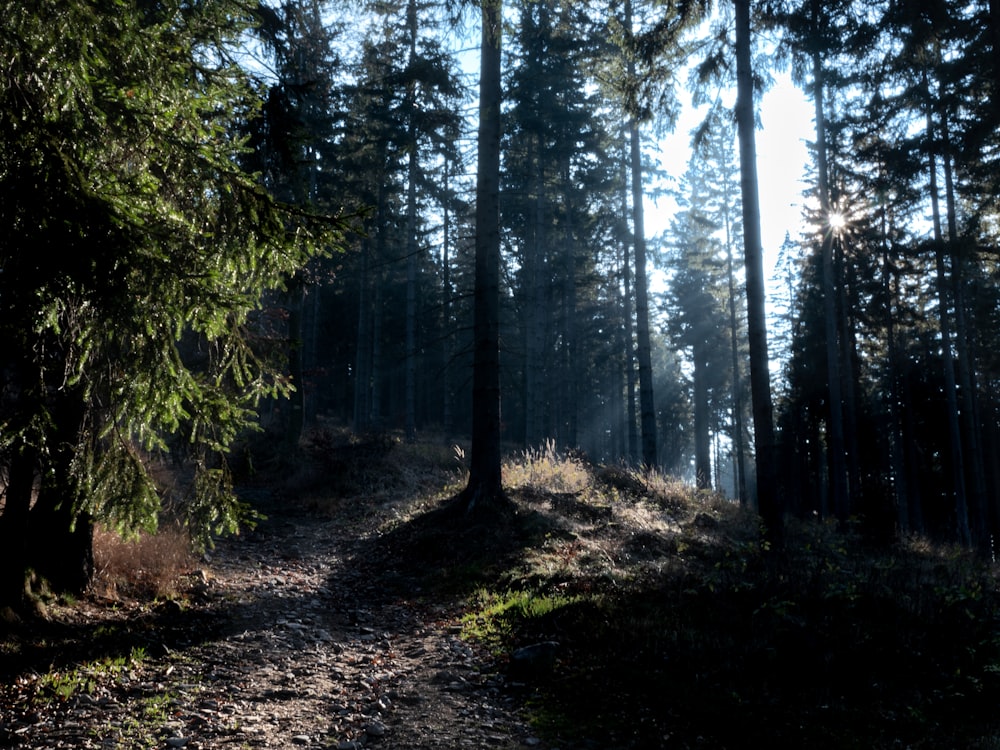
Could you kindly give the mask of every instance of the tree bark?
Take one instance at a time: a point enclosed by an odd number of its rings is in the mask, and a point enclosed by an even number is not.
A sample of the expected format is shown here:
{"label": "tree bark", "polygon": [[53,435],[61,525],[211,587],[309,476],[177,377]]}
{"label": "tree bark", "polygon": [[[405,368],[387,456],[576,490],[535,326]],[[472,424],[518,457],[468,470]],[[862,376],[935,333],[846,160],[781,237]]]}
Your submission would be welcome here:
{"label": "tree bark", "polygon": [[[624,345],[623,351],[626,380],[627,458],[630,465],[637,465],[639,458],[639,442],[636,400],[636,376],[633,328],[631,263],[629,255],[629,244],[627,240],[623,242],[623,261],[622,265],[623,283],[623,323]],[[626,160],[622,159],[623,193],[622,197],[623,217],[628,215],[628,196],[629,190],[626,177],[627,165]]]}
{"label": "tree bark", "polygon": [[93,539],[93,518],[79,507],[79,483],[73,475],[72,466],[79,443],[86,407],[79,392],[72,389],[56,396],[50,409],[53,427],[49,436],[50,444],[37,498],[29,514],[29,566],[48,582],[53,591],[78,595],[84,592],[91,582],[94,572]]}
{"label": "tree bark", "polygon": [[370,425],[371,403],[371,371],[372,353],[371,349],[372,337],[371,332],[369,290],[370,241],[366,238],[361,243],[361,277],[358,284],[359,293],[358,304],[357,345],[355,360],[354,385],[353,428],[357,434],[367,432]]}
{"label": "tree bark", "polygon": [[[638,118],[633,114],[629,120],[633,230],[635,257],[635,281],[637,356],[639,375],[639,402],[643,464],[648,468],[656,467],[658,460],[655,403],[652,379],[651,348],[649,325],[646,243],[644,233],[644,222],[641,149]],[[625,32],[632,35],[632,0],[625,0]],[[627,74],[630,81],[636,81],[637,73],[634,58],[629,56]]]}
{"label": "tree bark", "polygon": [[692,357],[694,361],[693,370],[695,452],[695,466],[696,486],[700,489],[710,489],[712,485],[711,460],[711,439],[709,425],[710,413],[706,347],[707,343],[703,338],[694,343]]}
{"label": "tree bark", "polygon": [[[444,200],[442,208],[443,213],[442,230],[443,234],[441,263],[442,267],[442,316],[444,324],[443,350],[442,393],[443,400],[442,421],[446,438],[449,438],[454,427],[452,381],[453,332],[452,313],[452,291],[450,249],[451,237],[451,214],[449,200]],[[445,195],[450,194],[450,162],[446,159],[444,165]]]}
{"label": "tree bark", "polygon": [[984,457],[982,447],[979,399],[974,376],[976,369],[966,316],[965,274],[963,253],[958,231],[957,212],[950,140],[950,129],[946,116],[942,113],[943,158],[951,281],[951,289],[954,307],[955,337],[958,386],[961,399],[961,424],[963,432],[963,443],[972,480],[970,511],[973,515],[972,528],[976,543],[988,550],[990,542],[988,535],[988,495]]}
{"label": "tree bark", "polygon": [[[839,523],[846,524],[850,511],[846,469],[846,456],[841,385],[841,367],[836,308],[836,283],[833,258],[833,246],[836,230],[830,223],[832,211],[830,196],[828,160],[826,142],[823,69],[819,51],[815,50],[812,55],[813,91],[816,137],[817,182],[822,220],[821,257],[823,310],[827,379],[827,413],[830,486],[834,511]],[[820,23],[817,0],[812,0],[812,21],[816,28]]]}
{"label": "tree bark", "polygon": [[472,417],[473,421],[469,481],[462,495],[467,515],[499,504],[504,499],[501,472],[501,410],[499,338],[499,282],[500,260],[499,211],[499,182],[502,96],[501,79],[502,0],[481,0],[482,23],[478,149],[475,224],[474,356]]}
{"label": "tree bark", "polygon": [[19,610],[24,603],[26,579],[29,563],[28,529],[30,508],[35,481],[36,453],[32,446],[12,450],[8,467],[7,486],[3,495],[3,512],[0,516],[0,607],[11,607]]}
{"label": "tree bark", "polygon": [[732,376],[732,401],[734,472],[735,494],[741,505],[746,506],[748,502],[747,491],[745,459],[742,387],[742,371],[739,354],[739,332],[737,312],[731,219],[729,211],[730,201],[728,177],[725,182],[724,215],[727,272],[727,284]]}
{"label": "tree bark", "polygon": [[914,527],[910,512],[909,499],[910,492],[905,459],[903,426],[900,414],[901,409],[902,390],[900,386],[900,358],[895,323],[897,311],[897,287],[893,278],[893,265],[890,256],[890,250],[887,213],[889,209],[887,200],[880,206],[882,287],[886,302],[885,312],[889,391],[887,414],[887,430],[897,527],[901,533],[909,533]]}
{"label": "tree bark", "polygon": [[545,383],[545,366],[547,349],[546,340],[547,323],[550,319],[548,308],[549,278],[545,250],[548,244],[546,235],[545,188],[544,169],[542,161],[542,138],[536,137],[532,143],[535,148],[532,170],[532,194],[529,206],[531,213],[529,231],[530,240],[525,247],[525,268],[528,286],[526,347],[527,359],[525,363],[526,390],[525,399],[526,449],[540,444],[547,437]]}
{"label": "tree bark", "polygon": [[579,368],[577,354],[578,343],[576,314],[577,310],[577,264],[575,226],[569,162],[568,158],[562,167],[564,206],[566,222],[563,239],[563,261],[562,330],[563,348],[562,367],[564,374],[561,393],[560,420],[561,443],[566,446],[578,447]]}
{"label": "tree bark", "polygon": [[[406,245],[407,265],[406,289],[405,330],[405,438],[409,443],[416,439],[416,374],[417,344],[416,340],[417,318],[416,306],[417,290],[417,209],[416,189],[418,161],[415,115],[415,83],[411,80],[408,85],[407,98],[409,152],[408,156]],[[416,63],[417,17],[415,0],[407,0],[407,30],[409,46],[409,64],[412,68]]]}
{"label": "tree bark", "polygon": [[930,102],[930,86],[925,74],[923,83],[928,100],[926,111],[926,136],[929,147],[928,160],[934,239],[934,248],[944,382],[955,510],[956,536],[961,544],[969,546],[972,542],[968,512],[968,499],[964,471],[964,460],[953,352],[947,276],[944,258],[944,238],[942,229],[938,187],[935,131]]}
{"label": "tree bark", "polygon": [[285,435],[285,447],[291,453],[297,451],[304,427],[305,411],[305,391],[303,357],[303,323],[304,283],[300,275],[296,274],[289,284],[287,295],[288,305],[288,342],[287,365],[294,390],[289,394],[289,413],[287,417]]}
{"label": "tree bark", "polygon": [[743,213],[750,358],[750,371],[757,473],[757,506],[771,544],[777,546],[783,542],[783,526],[782,511],[778,496],[774,430],[768,354],[763,259],[756,159],[754,98],[751,61],[751,37],[749,0],[734,0],[736,29],[737,85],[736,115],[741,167],[741,189]]}

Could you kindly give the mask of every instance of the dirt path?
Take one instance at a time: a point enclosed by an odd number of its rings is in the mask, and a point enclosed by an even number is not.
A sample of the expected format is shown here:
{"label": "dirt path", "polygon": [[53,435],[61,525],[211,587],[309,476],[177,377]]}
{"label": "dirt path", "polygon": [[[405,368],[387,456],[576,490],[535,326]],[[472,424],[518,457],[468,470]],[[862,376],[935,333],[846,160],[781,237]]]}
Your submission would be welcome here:
{"label": "dirt path", "polygon": [[417,590],[403,596],[389,595],[380,571],[348,569],[348,559],[358,560],[358,528],[271,507],[269,520],[253,533],[221,544],[198,582],[191,609],[163,605],[132,635],[148,655],[136,665],[95,670],[93,682],[45,704],[18,699],[32,678],[7,686],[0,716],[0,747],[33,748],[276,748],[309,747],[346,750],[364,747],[420,749],[545,747],[518,716],[501,672],[460,638],[454,612],[447,603],[422,604]]}

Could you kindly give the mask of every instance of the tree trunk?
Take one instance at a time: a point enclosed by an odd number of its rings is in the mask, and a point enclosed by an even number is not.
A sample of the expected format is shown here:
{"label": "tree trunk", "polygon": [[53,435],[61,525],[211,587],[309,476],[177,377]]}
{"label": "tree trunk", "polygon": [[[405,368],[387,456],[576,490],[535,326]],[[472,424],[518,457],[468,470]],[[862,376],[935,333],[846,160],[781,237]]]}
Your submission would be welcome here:
{"label": "tree trunk", "polygon": [[499,181],[502,95],[501,80],[502,0],[481,0],[482,20],[478,153],[475,223],[476,231],[475,246],[473,420],[469,481],[461,496],[467,515],[491,509],[504,501],[501,477],[501,400],[499,370],[499,313],[500,305],[499,282],[500,259],[499,210]]}
{"label": "tree trunk", "polygon": [[[623,323],[624,345],[623,351],[626,380],[627,435],[627,456],[629,464],[638,465],[639,443],[636,398],[636,381],[633,327],[631,262],[629,256],[629,242],[623,241]],[[628,215],[628,189],[626,177],[627,164],[624,158],[622,162],[623,192],[622,199],[623,217]]]}
{"label": "tree trunk", "polygon": [[742,371],[739,354],[739,332],[737,312],[731,219],[729,212],[730,199],[728,178],[725,182],[724,215],[726,252],[728,308],[729,313],[732,380],[733,450],[734,456],[734,492],[741,505],[746,506],[748,502],[746,478],[744,436],[742,387]]}
{"label": "tree trunk", "polygon": [[[639,374],[639,399],[643,464],[648,468],[656,467],[658,460],[655,404],[652,377],[651,348],[649,325],[646,245],[644,233],[644,221],[641,149],[638,118],[633,114],[629,120],[633,231],[635,254],[635,282],[637,355]],[[625,32],[632,35],[632,0],[625,0]],[[630,81],[635,81],[638,76],[634,60],[630,55],[627,74]]]}
{"label": "tree trunk", "polygon": [[19,450],[12,450],[8,468],[7,485],[3,495],[3,512],[0,516],[0,607],[20,608],[24,602],[26,578],[29,565],[28,527],[30,508],[35,481],[36,453],[33,447],[25,446]]}
{"label": "tree trunk", "polygon": [[757,482],[757,506],[771,544],[778,546],[783,542],[783,528],[782,511],[778,496],[775,445],[768,353],[763,260],[755,144],[755,118],[751,60],[751,38],[749,0],[734,0],[736,29],[737,85],[736,117],[739,143],[747,293],[751,388],[756,456]]}
{"label": "tree trunk", "polygon": [[[369,429],[380,430],[384,428],[383,385],[386,378],[382,352],[383,348],[383,292],[384,278],[382,273],[378,272],[374,276],[374,288],[372,308],[371,341],[371,363],[369,368],[370,390],[370,411],[368,419]],[[385,257],[380,253],[378,257]]]}
{"label": "tree trunk", "polygon": [[77,595],[83,593],[91,582],[94,571],[93,542],[93,518],[78,508],[79,486],[72,473],[72,465],[78,446],[85,410],[81,394],[71,390],[58,396],[50,411],[54,424],[50,435],[49,452],[42,476],[37,499],[29,514],[29,566],[49,584],[53,591]]}
{"label": "tree trunk", "polygon": [[548,243],[545,228],[544,170],[541,153],[542,147],[541,138],[536,137],[533,141],[536,150],[532,167],[532,193],[530,207],[529,241],[525,248],[526,279],[528,286],[526,303],[527,307],[526,355],[525,370],[526,385],[525,402],[525,448],[538,445],[547,437],[545,388],[546,382],[546,333],[549,320],[548,307],[549,282],[545,251]]}
{"label": "tree trunk", "polygon": [[711,464],[711,439],[709,425],[710,414],[707,366],[707,360],[705,350],[707,342],[698,340],[693,347],[694,432],[695,436],[695,466],[696,486],[700,489],[710,489],[712,485]]}
{"label": "tree trunk", "polygon": [[[836,229],[829,223],[832,213],[826,140],[823,72],[821,59],[818,50],[812,53],[813,90],[816,136],[817,185],[823,224],[821,246],[822,290],[828,397],[827,411],[830,484],[834,513],[841,524],[846,524],[850,511],[846,467],[840,351],[837,338],[836,285],[833,257],[833,247]],[[815,26],[819,25],[817,0],[812,1],[812,19]]]}
{"label": "tree trunk", "polygon": [[[451,215],[449,203],[446,199],[443,204],[442,239],[442,292],[443,344],[443,366],[441,386],[443,399],[442,422],[446,438],[450,438],[454,425],[452,383],[453,332],[452,315],[452,294],[450,248],[451,234]],[[450,162],[446,159],[444,165],[445,195],[450,194],[450,183],[449,172]]]}
{"label": "tree trunk", "polygon": [[975,369],[966,316],[963,248],[958,235],[956,201],[950,142],[950,127],[942,112],[942,124],[944,152],[943,162],[945,181],[946,206],[951,270],[951,289],[955,312],[955,336],[958,386],[962,402],[961,408],[963,443],[972,479],[972,491],[970,501],[975,542],[986,549],[989,545],[988,532],[988,495],[984,457],[982,449],[978,394],[973,375]]}
{"label": "tree trunk", "polygon": [[285,448],[291,453],[297,451],[304,427],[305,407],[305,391],[303,357],[303,322],[304,284],[300,275],[296,274],[290,282],[287,293],[288,307],[288,345],[287,362],[289,373],[294,390],[289,394],[289,413],[287,417],[285,436]]}
{"label": "tree trunk", "polygon": [[988,4],[990,21],[990,33],[992,45],[993,77],[994,96],[990,97],[995,115],[1000,118],[1000,96],[994,95],[1000,88],[1000,0],[989,0]]}
{"label": "tree trunk", "polygon": [[563,280],[562,310],[563,346],[562,368],[565,375],[560,396],[562,402],[560,427],[562,444],[574,448],[578,445],[579,368],[577,360],[577,349],[578,345],[576,312],[577,304],[577,265],[575,227],[572,204],[570,169],[568,159],[562,166],[564,209],[567,215],[563,238]]}
{"label": "tree trunk", "polygon": [[[405,438],[409,443],[416,439],[416,373],[417,345],[416,340],[417,318],[416,304],[417,292],[417,255],[418,249],[416,219],[417,215],[416,192],[418,161],[415,115],[415,84],[411,81],[408,85],[407,99],[409,151],[408,155],[406,248],[407,262],[405,328]],[[407,31],[409,43],[409,63],[412,68],[416,63],[417,17],[415,0],[407,0]]]}
{"label": "tree trunk", "polygon": [[887,205],[883,204],[880,208],[882,263],[882,285],[886,303],[885,313],[889,392],[887,415],[887,432],[894,502],[896,509],[896,522],[900,533],[909,533],[913,527],[909,503],[909,484],[904,453],[902,423],[900,415],[902,393],[900,388],[899,355],[895,322],[897,311],[897,288],[894,283],[888,238]]}
{"label": "tree trunk", "polygon": [[848,502],[850,508],[858,508],[864,505],[861,461],[858,435],[857,400],[856,396],[857,388],[857,349],[854,320],[851,307],[848,302],[849,281],[843,244],[838,237],[834,247],[834,277],[838,291],[837,317],[841,364],[843,406],[844,444],[846,454],[848,474]]}
{"label": "tree trunk", "polygon": [[953,353],[947,277],[944,258],[944,243],[939,202],[935,137],[935,130],[930,104],[930,88],[925,73],[924,84],[928,102],[926,112],[926,135],[929,146],[928,158],[934,239],[934,247],[943,369],[955,509],[956,536],[960,543],[967,546],[972,543],[968,512],[968,500],[964,472],[964,461]]}
{"label": "tree trunk", "polygon": [[372,353],[371,349],[372,337],[371,333],[369,291],[370,285],[369,276],[370,250],[369,239],[363,239],[361,249],[361,276],[359,283],[357,342],[354,377],[355,387],[354,392],[353,427],[356,434],[367,432],[370,426],[371,400],[371,371]]}

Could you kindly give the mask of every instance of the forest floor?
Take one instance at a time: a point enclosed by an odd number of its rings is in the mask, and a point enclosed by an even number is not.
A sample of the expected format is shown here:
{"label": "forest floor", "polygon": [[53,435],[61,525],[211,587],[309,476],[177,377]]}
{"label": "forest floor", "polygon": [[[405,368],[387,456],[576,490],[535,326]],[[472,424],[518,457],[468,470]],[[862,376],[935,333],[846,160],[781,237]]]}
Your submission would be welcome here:
{"label": "forest floor", "polygon": [[310,748],[331,749],[572,748],[1000,748],[1000,610],[994,569],[961,552],[917,539],[881,548],[820,523],[790,524],[788,548],[779,555],[765,550],[752,517],[727,501],[660,477],[600,466],[549,449],[511,459],[504,470],[517,513],[474,524],[447,512],[446,500],[463,481],[450,449],[381,439],[365,443],[335,440],[312,446],[312,466],[244,487],[243,498],[266,516],[253,531],[219,541],[213,552],[184,571],[171,595],[146,598],[100,591],[75,602],[50,600],[38,620],[8,624],[0,645],[0,748]]}

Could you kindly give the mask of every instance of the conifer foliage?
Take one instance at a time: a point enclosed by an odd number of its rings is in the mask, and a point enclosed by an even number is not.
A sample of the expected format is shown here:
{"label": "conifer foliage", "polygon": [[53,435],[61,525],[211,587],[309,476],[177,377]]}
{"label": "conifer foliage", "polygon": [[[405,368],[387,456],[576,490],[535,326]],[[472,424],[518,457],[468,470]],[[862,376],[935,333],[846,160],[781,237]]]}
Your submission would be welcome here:
{"label": "conifer foliage", "polygon": [[0,458],[6,481],[0,536],[4,600],[15,604],[23,592],[25,571],[30,567],[61,589],[80,590],[91,575],[91,530],[96,519],[127,530],[155,527],[163,500],[147,469],[148,452],[171,449],[192,459],[195,477],[182,511],[199,539],[234,527],[240,515],[221,453],[253,419],[258,398],[288,388],[269,363],[255,353],[246,323],[263,290],[280,286],[321,244],[335,241],[334,225],[291,216],[238,164],[246,148],[237,133],[258,107],[251,79],[234,61],[233,49],[252,20],[245,4],[227,1],[43,0],[33,3],[4,2],[0,47],[5,64],[0,79],[0,339],[4,353],[0,382]]}

